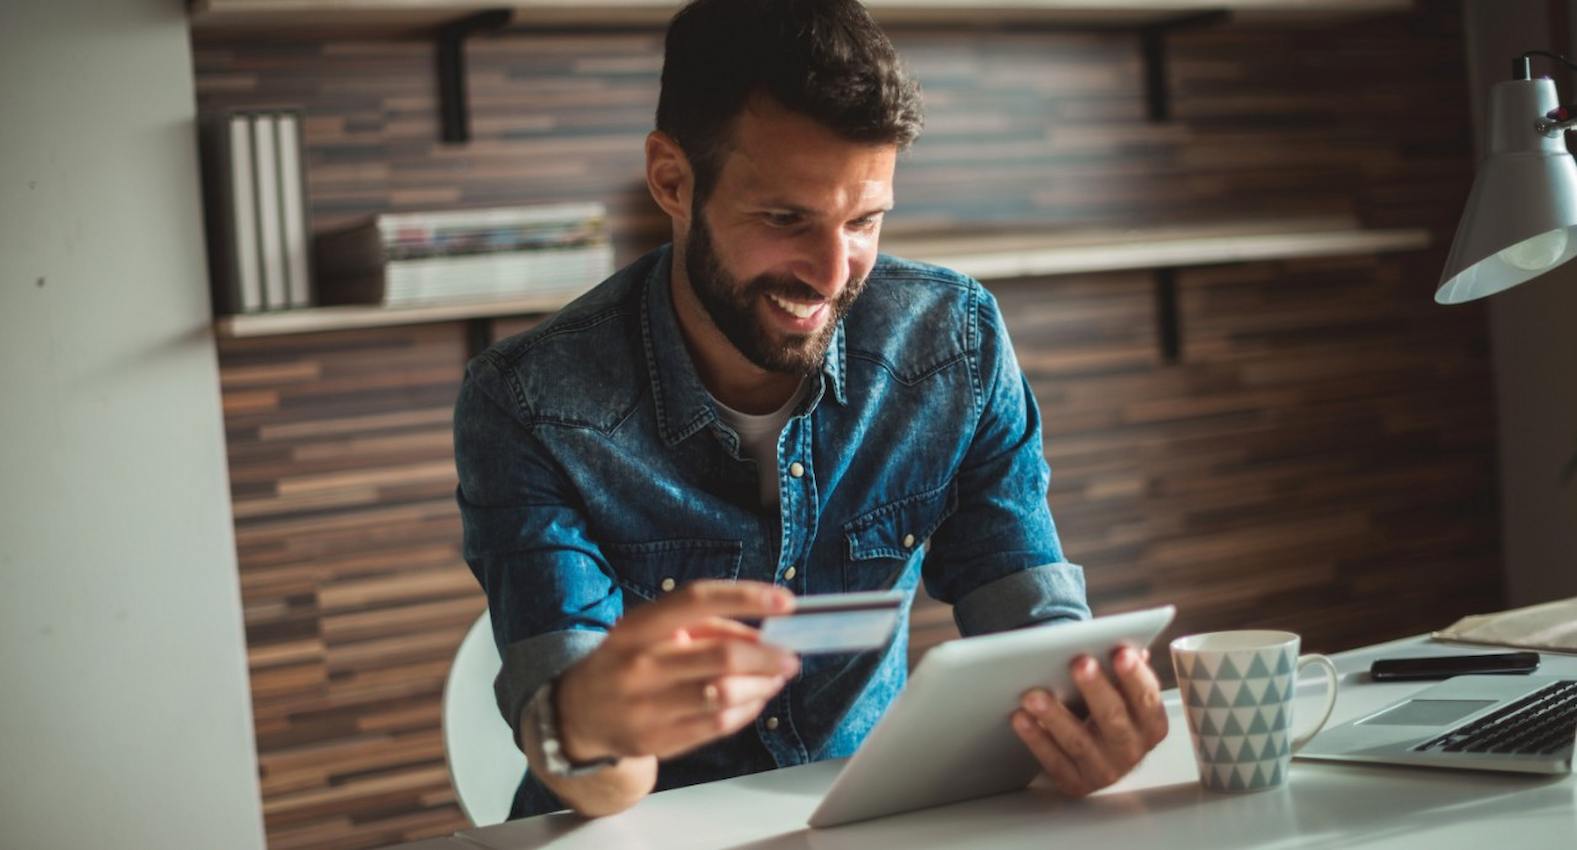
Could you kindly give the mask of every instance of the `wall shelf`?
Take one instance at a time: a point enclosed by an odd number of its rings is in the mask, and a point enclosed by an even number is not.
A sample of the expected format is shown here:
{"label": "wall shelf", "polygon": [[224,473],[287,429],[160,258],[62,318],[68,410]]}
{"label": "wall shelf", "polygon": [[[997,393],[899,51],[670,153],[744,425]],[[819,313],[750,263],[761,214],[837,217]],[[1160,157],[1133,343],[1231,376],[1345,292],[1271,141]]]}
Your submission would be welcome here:
{"label": "wall shelf", "polygon": [[[642,27],[666,22],[681,4],[675,0],[520,0],[503,4],[458,0],[195,0],[192,5],[193,25],[201,29],[342,28],[397,30],[431,28],[490,9],[509,8],[514,12],[513,26]],[[1411,0],[1166,0],[991,0],[974,4],[963,0],[865,0],[880,21],[891,24],[991,25],[1012,22],[1077,27],[1151,27],[1203,13],[1224,12],[1247,16],[1313,17],[1407,11]]]}
{"label": "wall shelf", "polygon": [[220,338],[247,338],[437,322],[455,321],[550,313],[570,302],[578,293],[558,293],[509,299],[465,301],[403,306],[343,305],[224,316],[215,321],[215,331]]}
{"label": "wall shelf", "polygon": [[[1419,228],[1372,230],[1357,228],[1350,219],[1331,218],[1114,230],[957,232],[933,236],[895,235],[883,239],[882,250],[898,256],[947,266],[983,281],[1140,269],[1164,270],[1190,266],[1406,251],[1429,246],[1430,232]],[[471,301],[392,307],[369,305],[334,306],[220,317],[214,326],[220,338],[245,338],[433,322],[473,320],[554,312],[580,294],[576,291],[501,300]]]}
{"label": "wall shelf", "polygon": [[[512,3],[484,3],[473,0],[191,0],[192,26],[201,32],[234,31],[248,35],[350,32],[361,36],[402,33],[435,37],[443,142],[456,145],[470,140],[469,105],[466,94],[465,43],[474,33],[511,28],[651,28],[663,25],[681,5],[677,0],[516,0]],[[1148,118],[1159,123],[1172,117],[1166,63],[1166,38],[1173,31],[1217,24],[1238,15],[1307,18],[1406,11],[1412,0],[1057,0],[989,0],[980,4],[956,0],[863,0],[884,24],[942,26],[953,28],[1007,25],[1067,29],[1108,28],[1131,29],[1138,33]]]}
{"label": "wall shelf", "polygon": [[1088,230],[1057,232],[1012,231],[977,234],[950,234],[927,237],[891,235],[883,239],[882,248],[888,253],[947,266],[983,281],[1009,278],[1333,256],[1412,250],[1428,246],[1431,234],[1422,228],[1374,230],[1358,228],[1350,219],[1330,218],[1274,222],[1233,223],[1110,230]]}

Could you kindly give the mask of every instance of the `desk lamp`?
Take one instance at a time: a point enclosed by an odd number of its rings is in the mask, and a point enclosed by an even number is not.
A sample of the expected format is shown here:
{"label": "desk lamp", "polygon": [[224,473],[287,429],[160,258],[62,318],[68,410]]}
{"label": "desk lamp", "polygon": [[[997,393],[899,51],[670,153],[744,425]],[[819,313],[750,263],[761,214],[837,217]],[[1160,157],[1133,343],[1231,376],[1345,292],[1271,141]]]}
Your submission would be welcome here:
{"label": "desk lamp", "polygon": [[1491,295],[1536,277],[1577,257],[1577,163],[1566,149],[1564,132],[1577,128],[1577,107],[1560,107],[1554,83],[1550,78],[1531,79],[1530,60],[1533,56],[1549,57],[1577,70],[1577,65],[1557,54],[1531,50],[1514,60],[1513,79],[1496,84],[1491,90],[1489,117],[1490,135],[1488,155],[1479,170],[1457,230],[1435,298],[1441,304],[1456,304]]}

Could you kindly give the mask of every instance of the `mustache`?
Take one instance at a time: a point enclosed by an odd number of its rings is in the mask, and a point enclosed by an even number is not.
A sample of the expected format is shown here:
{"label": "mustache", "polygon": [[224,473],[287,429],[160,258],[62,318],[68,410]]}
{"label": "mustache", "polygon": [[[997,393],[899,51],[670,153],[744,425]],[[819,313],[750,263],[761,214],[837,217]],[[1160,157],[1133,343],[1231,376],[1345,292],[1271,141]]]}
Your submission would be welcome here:
{"label": "mustache", "polygon": [[865,283],[863,278],[855,279],[851,278],[836,298],[829,299],[816,289],[795,278],[770,275],[763,275],[752,279],[746,288],[750,295],[763,294],[776,295],[788,300],[803,302],[815,302],[830,301],[834,303],[851,300],[851,296],[858,293]]}

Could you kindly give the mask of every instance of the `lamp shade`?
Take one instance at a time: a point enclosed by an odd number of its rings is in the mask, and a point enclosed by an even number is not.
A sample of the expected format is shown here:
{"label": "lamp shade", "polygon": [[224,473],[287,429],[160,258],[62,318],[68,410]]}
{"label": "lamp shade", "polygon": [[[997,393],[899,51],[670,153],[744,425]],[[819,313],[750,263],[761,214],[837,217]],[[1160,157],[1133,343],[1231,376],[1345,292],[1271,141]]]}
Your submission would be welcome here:
{"label": "lamp shade", "polygon": [[1577,163],[1566,149],[1563,132],[1549,138],[1535,128],[1535,121],[1558,105],[1554,81],[1542,79],[1502,81],[1490,91],[1490,153],[1481,165],[1456,233],[1436,296],[1437,303],[1455,304],[1491,295],[1538,276],[1577,257]]}

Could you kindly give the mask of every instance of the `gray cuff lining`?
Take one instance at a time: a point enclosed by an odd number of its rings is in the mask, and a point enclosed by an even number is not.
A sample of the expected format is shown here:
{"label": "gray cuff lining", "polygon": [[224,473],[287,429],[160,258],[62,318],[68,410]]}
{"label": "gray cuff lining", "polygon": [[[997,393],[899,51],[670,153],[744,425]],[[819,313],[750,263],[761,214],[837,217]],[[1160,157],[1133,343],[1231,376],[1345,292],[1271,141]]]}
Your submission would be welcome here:
{"label": "gray cuff lining", "polygon": [[953,614],[960,631],[965,636],[1005,631],[1053,620],[1090,618],[1091,613],[1087,603],[1083,568],[1070,562],[1055,562],[1012,573],[969,592],[954,605]]}
{"label": "gray cuff lining", "polygon": [[513,643],[505,649],[501,669],[494,682],[495,697],[500,711],[514,733],[518,747],[520,739],[519,721],[522,710],[537,690],[597,648],[606,637],[606,632],[583,630],[567,630],[546,633]]}

